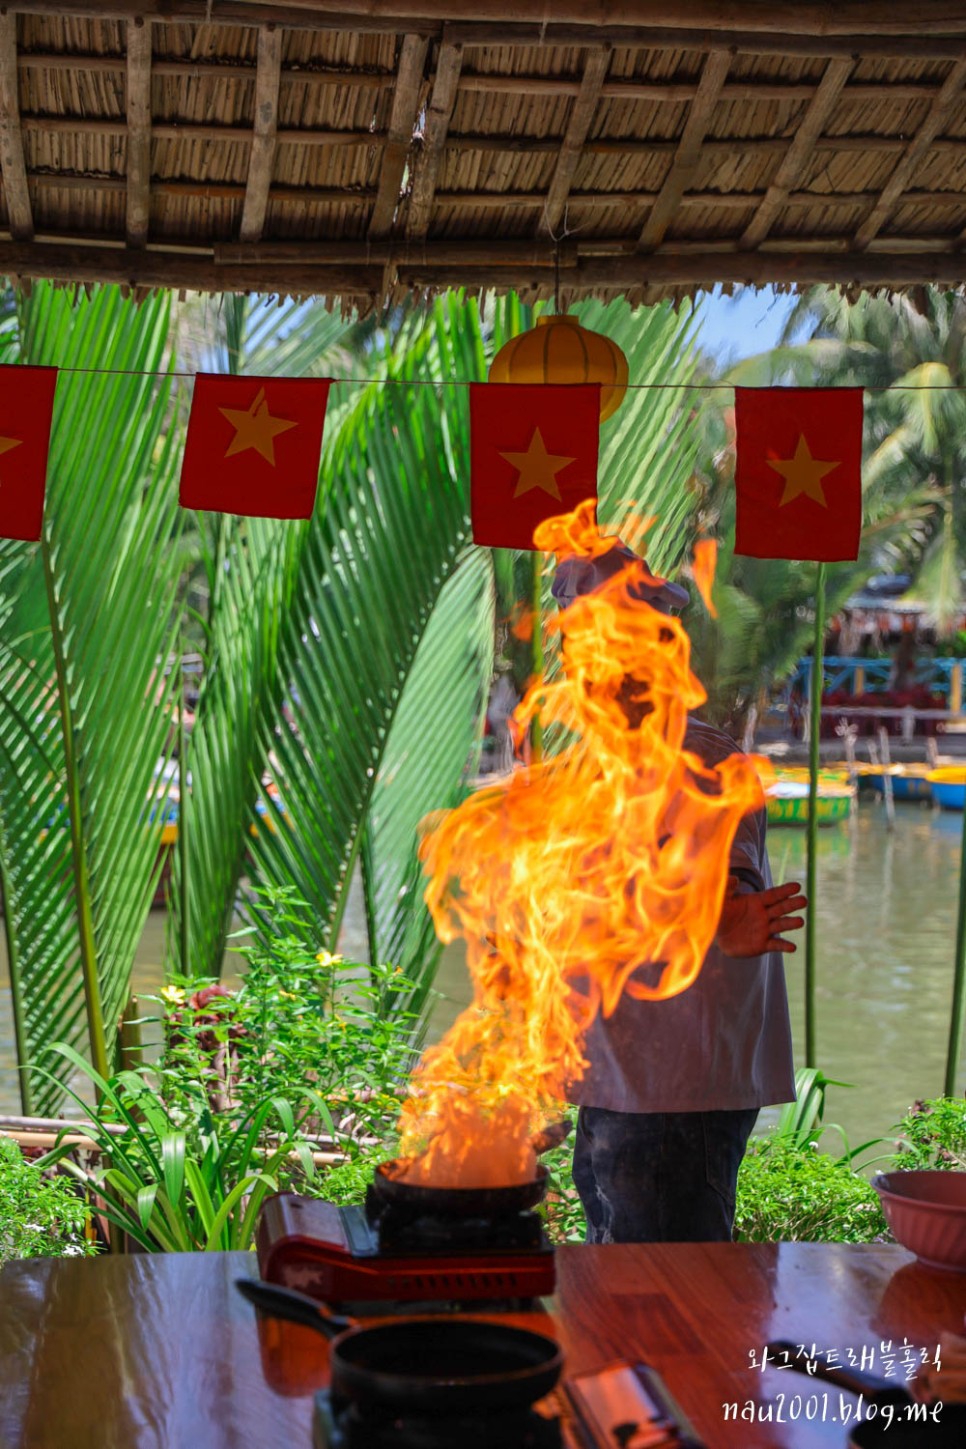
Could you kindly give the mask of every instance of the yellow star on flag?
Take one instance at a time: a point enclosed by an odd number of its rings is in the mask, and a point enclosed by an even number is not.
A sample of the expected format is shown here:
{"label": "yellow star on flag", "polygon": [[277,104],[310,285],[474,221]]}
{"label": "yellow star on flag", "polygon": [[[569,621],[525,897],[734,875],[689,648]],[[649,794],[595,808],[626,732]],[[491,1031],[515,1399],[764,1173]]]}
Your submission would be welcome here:
{"label": "yellow star on flag", "polygon": [[1,455],[21,445],[23,440],[0,436],[0,455]]}
{"label": "yellow star on flag", "polygon": [[515,499],[535,488],[541,489],[560,502],[561,496],[555,475],[575,460],[574,457],[548,454],[539,427],[534,430],[527,452],[501,452],[500,456],[507,460],[518,472],[519,476],[513,495]]}
{"label": "yellow star on flag", "polygon": [[273,417],[269,412],[264,388],[260,388],[248,411],[223,407],[218,408],[235,429],[235,435],[225,454],[226,458],[253,448],[271,465],[275,466],[274,437],[296,426],[296,422]]}
{"label": "yellow star on flag", "polygon": [[841,460],[828,461],[818,460],[812,457],[804,434],[800,434],[794,456],[790,459],[780,460],[766,459],[767,465],[785,478],[785,487],[778,507],[784,506],[802,494],[806,495],[826,508],[828,504],[821,479],[840,465]]}

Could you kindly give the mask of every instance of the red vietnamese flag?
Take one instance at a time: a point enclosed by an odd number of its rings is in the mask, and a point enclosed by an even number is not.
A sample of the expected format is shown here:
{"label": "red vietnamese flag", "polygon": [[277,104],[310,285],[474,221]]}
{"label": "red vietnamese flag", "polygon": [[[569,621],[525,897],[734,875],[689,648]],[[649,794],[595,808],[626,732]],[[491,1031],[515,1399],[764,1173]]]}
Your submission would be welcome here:
{"label": "red vietnamese flag", "polygon": [[822,561],[854,560],[858,555],[861,532],[861,468],[863,404],[861,388],[814,389],[779,387],[763,389],[735,388],[737,522],[735,553],[756,557]]}
{"label": "red vietnamese flag", "polygon": [[471,447],[471,508],[473,540],[480,545],[533,550],[533,530],[546,518],[568,512],[584,499],[596,498],[600,402],[600,385],[493,384],[470,385]]}
{"label": "red vietnamese flag", "polygon": [[49,444],[57,369],[52,367],[26,366],[0,366],[0,537],[36,542],[41,537]]}
{"label": "red vietnamese flag", "polygon": [[284,519],[311,517],[316,495],[323,428],[330,381],[326,379],[244,377],[198,373],[195,383],[181,473],[179,501],[182,507],[251,516]]}

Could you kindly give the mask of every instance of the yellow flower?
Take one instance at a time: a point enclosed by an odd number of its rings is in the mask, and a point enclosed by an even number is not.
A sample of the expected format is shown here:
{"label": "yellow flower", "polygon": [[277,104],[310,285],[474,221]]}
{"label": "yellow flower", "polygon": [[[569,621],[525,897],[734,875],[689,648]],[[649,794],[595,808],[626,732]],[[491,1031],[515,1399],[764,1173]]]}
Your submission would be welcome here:
{"label": "yellow flower", "polygon": [[172,986],[166,986],[161,988],[160,995],[164,1002],[169,1006],[182,1005],[186,999],[186,991],[180,987]]}
{"label": "yellow flower", "polygon": [[278,991],[278,997],[288,1000],[297,1000],[297,993],[288,992],[280,988]]}
{"label": "yellow flower", "polygon": [[341,954],[333,954],[324,950],[316,954],[315,958],[320,965],[327,966],[331,966],[341,963],[343,959]]}

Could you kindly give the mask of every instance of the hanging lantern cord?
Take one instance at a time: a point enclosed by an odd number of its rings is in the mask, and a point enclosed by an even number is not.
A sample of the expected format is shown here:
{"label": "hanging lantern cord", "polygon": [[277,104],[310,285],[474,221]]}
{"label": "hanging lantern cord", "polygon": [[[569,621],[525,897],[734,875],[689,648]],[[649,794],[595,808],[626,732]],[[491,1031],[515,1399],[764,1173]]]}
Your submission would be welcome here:
{"label": "hanging lantern cord", "polygon": [[554,237],[554,309],[556,314],[560,315],[560,241],[559,237]]}

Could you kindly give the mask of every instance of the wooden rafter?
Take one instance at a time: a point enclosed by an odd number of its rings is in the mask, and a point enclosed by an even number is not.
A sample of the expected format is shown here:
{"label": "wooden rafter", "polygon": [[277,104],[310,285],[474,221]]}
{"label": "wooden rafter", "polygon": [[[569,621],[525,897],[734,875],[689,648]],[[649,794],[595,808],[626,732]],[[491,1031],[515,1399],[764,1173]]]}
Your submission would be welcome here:
{"label": "wooden rafter", "polygon": [[16,15],[4,10],[0,15],[0,163],[10,232],[18,240],[29,240],[33,234],[33,216],[28,188],[21,126],[18,85]]}
{"label": "wooden rafter", "polygon": [[126,225],[127,243],[132,246],[144,246],[148,239],[150,215],[151,132],[151,76],[152,54],[151,24],[138,17],[127,22],[126,103],[127,138],[127,206]]}
{"label": "wooden rafter", "polygon": [[424,37],[414,34],[406,34],[401,48],[387,136],[384,144],[378,191],[369,226],[369,235],[372,240],[382,239],[391,232],[399,200],[402,181],[418,114],[428,42]]}
{"label": "wooden rafter", "polygon": [[855,233],[854,244],[857,250],[863,250],[883,227],[899,203],[903,192],[914,175],[924,155],[928,151],[953,110],[961,102],[963,85],[966,80],[966,57],[954,64],[902,159],[895,168],[875,205]]}
{"label": "wooden rafter", "polygon": [[271,185],[276,146],[281,65],[281,31],[272,26],[264,26],[258,32],[254,117],[254,125],[244,203],[239,235],[242,241],[251,242],[260,239],[264,227]]}
{"label": "wooden rafter", "polygon": [[574,176],[596,113],[611,57],[611,47],[594,47],[587,54],[579,92],[573,105],[548,193],[544,212],[539,229],[554,235],[563,216]]}
{"label": "wooden rafter", "polygon": [[431,217],[439,169],[445,149],[447,134],[456,99],[462,65],[463,52],[460,46],[443,43],[440,47],[431,98],[426,113],[422,143],[416,159],[407,220],[407,236],[411,238],[425,237]]}
{"label": "wooden rafter", "polygon": [[743,249],[755,249],[765,237],[787,201],[791,189],[799,178],[813,154],[823,128],[839,98],[855,63],[853,59],[833,59],[828,65],[801,122],[753,219],[742,236],[740,244]]}
{"label": "wooden rafter", "polygon": [[682,197],[694,175],[706,132],[726,78],[732,58],[731,51],[713,49],[709,54],[675,154],[658,197],[639,238],[638,247],[641,251],[653,250],[660,245]]}

